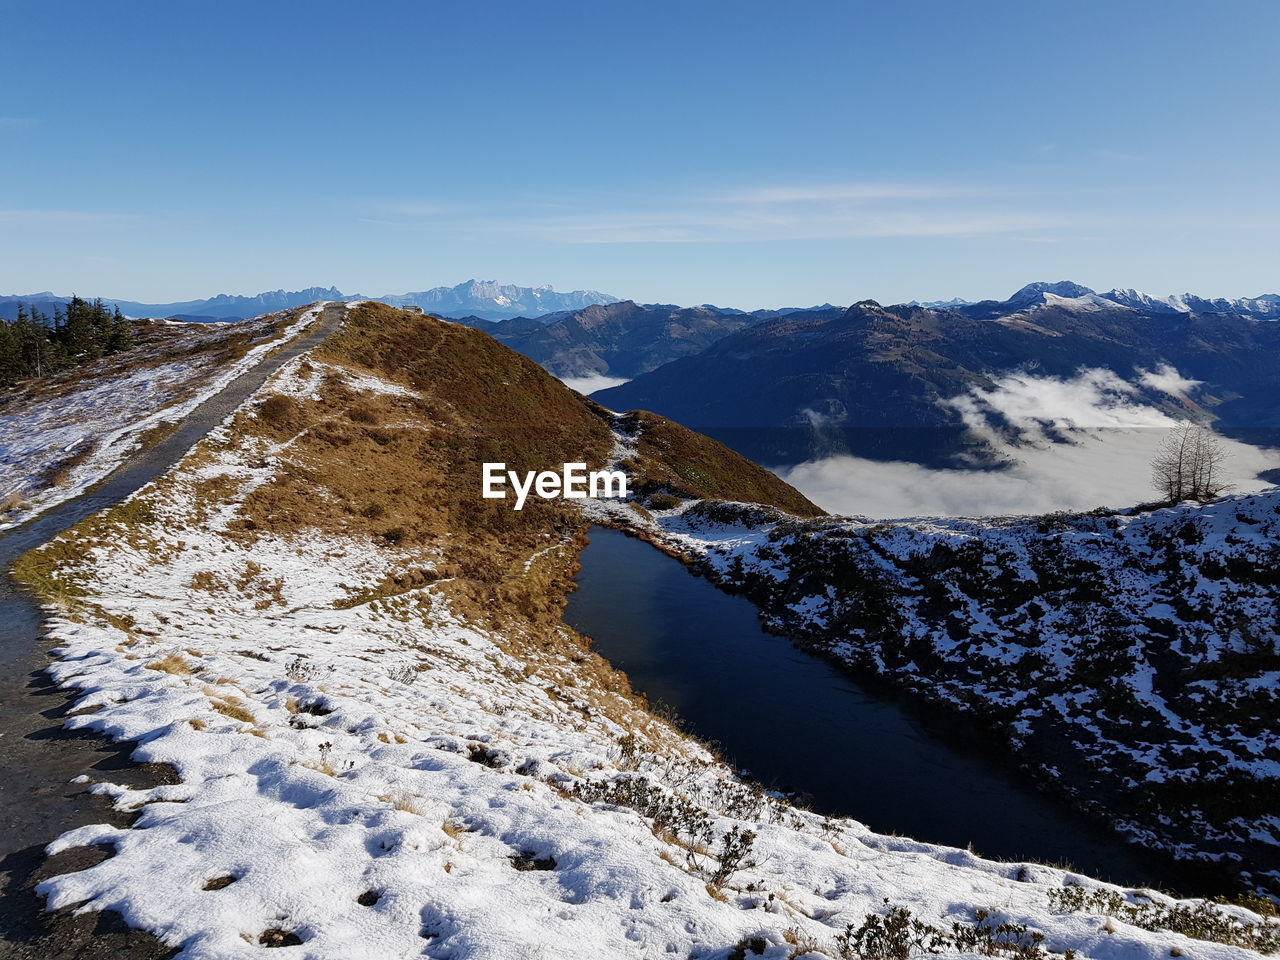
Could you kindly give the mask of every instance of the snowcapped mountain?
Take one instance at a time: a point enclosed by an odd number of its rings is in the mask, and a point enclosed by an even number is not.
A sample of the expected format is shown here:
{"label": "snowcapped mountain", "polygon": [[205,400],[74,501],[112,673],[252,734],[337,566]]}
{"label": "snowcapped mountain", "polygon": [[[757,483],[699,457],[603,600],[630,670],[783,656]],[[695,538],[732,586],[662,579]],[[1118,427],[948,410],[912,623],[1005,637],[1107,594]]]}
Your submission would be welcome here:
{"label": "snowcapped mountain", "polygon": [[[1072,283],[1031,285],[1014,296],[1022,303],[989,301],[943,311],[862,302],[841,313],[792,314],[731,331],[696,354],[680,357],[593,397],[611,409],[649,409],[712,436],[759,463],[799,463],[834,449],[865,457],[947,466],[955,454],[971,455],[959,412],[942,401],[994,386],[993,374],[1034,367],[1038,375],[1070,379],[1082,368],[1105,368],[1128,383],[1138,370],[1153,371],[1168,365],[1206,386],[1199,397],[1224,428],[1253,430],[1279,423],[1276,364],[1267,361],[1280,345],[1280,324],[1235,312],[1170,314],[1124,306]],[[1179,416],[1184,401],[1153,395],[1152,402]]]}
{"label": "snowcapped mountain", "polygon": [[968,305],[971,301],[961,298],[952,298],[947,300],[927,301],[912,300],[907,302],[905,306],[917,306],[932,309],[942,309]]}
{"label": "snowcapped mountain", "polygon": [[1164,297],[1154,296],[1131,288],[1127,289],[1114,289],[1100,295],[1105,299],[1122,305],[1154,312],[1199,313],[1235,312],[1260,317],[1280,318],[1280,295],[1266,294],[1251,298],[1205,298],[1189,293]]}
{"label": "snowcapped mountain", "polygon": [[1234,313],[1259,319],[1280,319],[1280,295],[1265,294],[1250,298],[1207,298],[1189,293],[1159,297],[1133,289],[1113,289],[1102,294],[1074,281],[1065,280],[1056,282],[1036,282],[1025,285],[1006,300],[985,300],[978,303],[938,304],[909,304],[936,308],[951,307],[974,317],[991,318],[1007,316],[1015,312],[1051,305],[1062,306],[1065,299],[1078,309],[1125,307],[1150,313],[1212,314]]}
{"label": "snowcapped mountain", "polygon": [[618,303],[619,298],[592,290],[578,290],[559,294],[549,285],[527,287],[473,279],[452,287],[441,287],[399,295],[386,295],[375,299],[397,307],[418,306],[430,313],[452,316],[475,316],[489,320],[500,320],[515,317],[542,317],[550,314],[581,309],[592,305]]}
{"label": "snowcapped mountain", "polygon": [[1029,305],[1045,302],[1045,295],[1071,299],[1086,297],[1096,292],[1089,288],[1072,281],[1065,280],[1056,282],[1035,282],[1027,284],[1012,295],[1005,303],[1015,306]]}

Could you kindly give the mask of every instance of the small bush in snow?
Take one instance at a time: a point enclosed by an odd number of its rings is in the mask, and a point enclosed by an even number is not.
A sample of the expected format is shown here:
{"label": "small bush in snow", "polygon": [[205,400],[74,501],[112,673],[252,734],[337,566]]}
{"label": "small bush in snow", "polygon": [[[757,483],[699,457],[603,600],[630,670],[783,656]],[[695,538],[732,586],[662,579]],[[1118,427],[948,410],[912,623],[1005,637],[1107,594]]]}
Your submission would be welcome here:
{"label": "small bush in snow", "polygon": [[1143,929],[1177,933],[1191,938],[1242,947],[1265,954],[1280,951],[1280,923],[1272,921],[1253,922],[1242,920],[1208,903],[1199,903],[1193,906],[1178,904],[1164,906],[1154,902],[1130,903],[1121,892],[1106,890],[1087,890],[1077,884],[1048,892],[1050,909],[1060,913],[1087,912],[1115,918]]}
{"label": "small bush in snow", "polygon": [[388,676],[392,681],[408,685],[413,683],[417,676],[417,672],[413,664],[405,663],[394,668],[388,672]]}
{"label": "small bush in snow", "polygon": [[717,886],[726,882],[737,870],[754,866],[754,862],[747,859],[756,838],[755,832],[736,825],[721,838],[721,847],[717,854],[718,865],[711,874],[710,882]]}
{"label": "small bush in snow", "polygon": [[943,931],[912,916],[910,910],[904,907],[891,907],[886,915],[868,914],[856,929],[852,923],[836,939],[842,957],[866,960],[907,960],[914,956],[937,953],[947,944]]}
{"label": "small bush in snow", "polygon": [[977,910],[974,923],[954,922],[949,932],[914,917],[909,909],[900,906],[889,908],[886,914],[867,914],[861,926],[848,925],[844,933],[835,938],[841,957],[850,960],[907,960],[916,957],[944,952],[959,952],[989,956],[1008,956],[1026,960],[1042,960],[1048,955],[1042,944],[1045,936],[1023,925],[1009,922],[992,924],[989,911]]}
{"label": "small bush in snow", "polygon": [[323,669],[301,656],[296,656],[286,667],[286,676],[296,682],[313,682],[323,675]]}
{"label": "small bush in snow", "polygon": [[710,814],[683,796],[671,794],[641,776],[627,776],[608,781],[580,781],[571,789],[575,796],[589,803],[599,801],[628,808],[653,821],[652,829],[655,834],[684,848],[689,868],[707,878],[712,885],[720,886],[737,870],[753,865],[746,859],[756,838],[755,832],[736,825],[722,836],[719,849],[712,853],[711,847],[715,839],[714,823]]}

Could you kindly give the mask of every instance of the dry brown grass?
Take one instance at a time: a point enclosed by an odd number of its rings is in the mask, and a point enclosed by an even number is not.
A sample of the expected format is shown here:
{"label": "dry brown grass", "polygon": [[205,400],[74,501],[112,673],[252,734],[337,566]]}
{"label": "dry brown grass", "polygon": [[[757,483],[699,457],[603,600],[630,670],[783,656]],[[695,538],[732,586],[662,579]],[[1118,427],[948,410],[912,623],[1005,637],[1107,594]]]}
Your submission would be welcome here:
{"label": "dry brown grass", "polygon": [[260,405],[258,409],[258,416],[266,423],[274,427],[286,427],[296,425],[301,420],[301,408],[298,402],[292,398],[281,394],[274,394],[267,397]]}
{"label": "dry brown grass", "polygon": [[222,593],[226,588],[226,584],[213,571],[201,570],[192,575],[187,586],[193,589],[209,593]]}
{"label": "dry brown grass", "polygon": [[423,802],[421,797],[414,795],[405,794],[394,797],[391,801],[393,808],[400,811],[411,813],[418,816],[423,816]]}
{"label": "dry brown grass", "polygon": [[[558,618],[569,582],[541,569],[531,578],[524,575],[523,560],[546,545],[548,536],[568,537],[580,522],[576,512],[564,502],[536,500],[517,513],[508,502],[480,498],[481,463],[501,459],[513,469],[543,469],[576,459],[601,467],[613,441],[601,412],[529,361],[477,331],[373,304],[352,310],[346,326],[318,349],[316,358],[423,388],[430,397],[357,395],[337,377],[326,377],[313,400],[300,403],[276,394],[260,405],[257,417],[240,417],[233,429],[278,441],[291,438],[290,455],[274,479],[256,489],[244,502],[237,532],[250,537],[261,531],[285,533],[311,527],[339,535],[368,536],[403,554],[421,555],[421,562],[397,563],[395,573],[382,582],[355,590],[342,607],[407,593],[446,577],[459,578],[449,587],[453,601],[492,621],[495,604],[548,624]],[[258,585],[247,575],[238,585],[243,590]],[[396,429],[378,426],[394,420]]]}
{"label": "dry brown grass", "polygon": [[346,412],[347,417],[354,423],[377,426],[382,423],[387,417],[389,410],[393,408],[389,398],[385,396],[376,396],[378,397],[360,399],[351,405]]}
{"label": "dry brown grass", "polygon": [[256,717],[243,706],[243,701],[233,696],[226,696],[219,700],[214,700],[211,704],[212,709],[221,714],[233,719],[249,723],[256,723]]}
{"label": "dry brown grass", "polygon": [[738,501],[771,505],[798,516],[819,516],[825,513],[795,489],[775,475],[719,443],[665,418],[646,411],[631,411],[624,421],[628,430],[638,433],[637,450],[639,454],[636,491],[643,494],[665,488],[681,497]]}
{"label": "dry brown grass", "polygon": [[189,675],[193,673],[191,665],[180,654],[172,653],[160,660],[146,665],[145,668],[175,675]]}

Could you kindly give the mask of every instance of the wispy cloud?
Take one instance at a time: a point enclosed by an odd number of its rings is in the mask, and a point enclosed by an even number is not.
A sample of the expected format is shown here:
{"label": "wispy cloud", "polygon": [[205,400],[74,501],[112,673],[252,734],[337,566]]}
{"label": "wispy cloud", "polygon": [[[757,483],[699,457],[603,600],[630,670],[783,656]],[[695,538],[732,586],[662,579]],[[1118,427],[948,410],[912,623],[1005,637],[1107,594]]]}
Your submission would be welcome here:
{"label": "wispy cloud", "polygon": [[965,237],[1043,229],[1056,225],[1051,218],[1025,214],[937,213],[906,211],[854,211],[833,210],[817,212],[780,211],[772,214],[741,212],[718,215],[714,212],[675,211],[644,214],[613,212],[495,224],[506,232],[572,244],[749,242],[785,240],[861,239],[903,237]]}
{"label": "wispy cloud", "polygon": [[44,209],[0,209],[0,224],[12,226],[66,228],[75,228],[91,226],[117,225],[140,220],[141,216],[137,214],[114,212]]}
{"label": "wispy cloud", "polygon": [[717,191],[618,196],[589,200],[515,198],[467,208],[454,204],[427,202],[389,203],[369,212],[365,222],[405,228],[444,228],[476,234],[515,236],[533,241],[578,244],[708,243],[908,237],[962,238],[996,234],[1035,234],[1063,225],[1062,217],[1029,208],[1026,196],[998,188],[930,183],[845,182],[778,184]]}
{"label": "wispy cloud", "polygon": [[982,190],[934,184],[883,183],[866,182],[769,186],[728,192],[712,198],[721,202],[733,204],[775,204],[864,202],[947,198],[980,195]]}
{"label": "wispy cloud", "polygon": [[1173,366],[1166,363],[1158,366],[1155,371],[1139,370],[1139,381],[1144,385],[1175,397],[1184,397],[1188,393],[1201,385],[1203,381],[1186,378]]}
{"label": "wispy cloud", "polygon": [[37,125],[39,122],[36,118],[0,115],[0,133],[13,130],[19,130],[29,128]]}

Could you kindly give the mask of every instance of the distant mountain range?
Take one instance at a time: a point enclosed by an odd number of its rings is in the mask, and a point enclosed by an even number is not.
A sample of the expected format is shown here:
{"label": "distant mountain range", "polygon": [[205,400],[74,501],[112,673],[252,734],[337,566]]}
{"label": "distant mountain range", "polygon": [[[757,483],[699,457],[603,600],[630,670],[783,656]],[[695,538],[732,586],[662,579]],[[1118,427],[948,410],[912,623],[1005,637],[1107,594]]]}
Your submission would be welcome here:
{"label": "distant mountain range", "polygon": [[[422,291],[378,296],[344,293],[335,287],[311,287],[297,291],[273,290],[250,296],[220,294],[210,298],[164,303],[148,303],[103,297],[104,302],[135,318],[167,317],[200,321],[244,319],[321,300],[375,300],[399,307],[414,306],[446,318],[476,318],[496,322],[522,317],[554,322],[589,306],[621,303],[621,298],[590,289],[558,293],[549,285],[527,287],[473,279],[452,287],[442,286]],[[971,316],[998,316],[1012,306],[1025,307],[1045,304],[1047,296],[1072,299],[1090,298],[1153,312],[1178,313],[1235,313],[1269,319],[1280,319],[1280,294],[1266,294],[1251,298],[1204,298],[1190,293],[1160,297],[1127,288],[1100,293],[1070,281],[1030,283],[1007,300],[973,302],[957,298],[943,301],[909,301],[906,306],[957,310]],[[643,304],[643,309],[653,311],[701,310],[758,321],[804,312],[824,313],[838,308],[828,302],[817,306],[745,310],[704,304],[693,308],[669,304]],[[66,304],[69,298],[47,291],[29,294],[0,295],[0,319],[13,319],[19,303],[49,313]]]}
{"label": "distant mountain range", "polygon": [[472,280],[454,287],[439,287],[421,292],[359,299],[376,299],[394,306],[418,306],[428,313],[449,317],[460,316],[476,316],[490,321],[521,317],[538,317],[600,304],[619,303],[619,298],[592,290],[579,290],[566,293],[556,293],[549,284],[532,288],[486,281]]}
{"label": "distant mountain range", "polygon": [[1159,297],[1131,289],[1115,289],[1101,293],[1071,281],[1029,283],[1004,301],[987,300],[975,303],[964,301],[952,301],[936,304],[918,304],[925,307],[950,308],[973,317],[996,317],[1008,315],[1012,310],[1044,306],[1056,300],[1074,300],[1080,308],[1092,307],[1106,309],[1116,305],[1154,313],[1207,314],[1218,313],[1233,313],[1265,319],[1280,319],[1280,295],[1267,294],[1252,298],[1204,298],[1190,293]]}
{"label": "distant mountain range", "polygon": [[[1040,377],[1072,378],[1083,368],[1110,370],[1133,389],[1135,400],[1172,413],[1214,416],[1226,431],[1278,430],[1280,421],[1280,325],[1266,320],[1280,315],[1280,297],[1220,302],[1189,296],[1159,300],[1115,291],[1102,296],[1076,283],[1028,284],[1008,299],[937,309],[863,301],[843,311],[787,314],[733,331],[697,354],[668,363],[625,384],[592,395],[610,409],[648,409],[713,436],[758,462],[782,465],[842,451],[880,459],[905,459],[932,465],[953,464],[956,453],[977,454],[953,398],[993,388],[1001,377],[1020,372]],[[1161,386],[1154,373],[1169,365],[1178,371],[1167,383],[1199,381],[1192,394]]]}
{"label": "distant mountain range", "polygon": [[[220,294],[212,298],[159,304],[103,298],[105,302],[132,317],[145,318],[169,317],[188,320],[209,321],[242,319],[323,300],[376,300],[397,306],[420,306],[427,312],[448,316],[474,316],[493,321],[520,316],[534,317],[582,308],[589,305],[619,302],[618,298],[595,291],[555,292],[550,286],[524,287],[487,281],[471,280],[453,287],[439,287],[414,293],[384,295],[377,297],[344,294],[335,287],[312,287],[297,291],[278,290],[250,296]],[[69,299],[46,291],[36,294],[0,296],[0,319],[14,319],[19,303],[50,313]]]}

